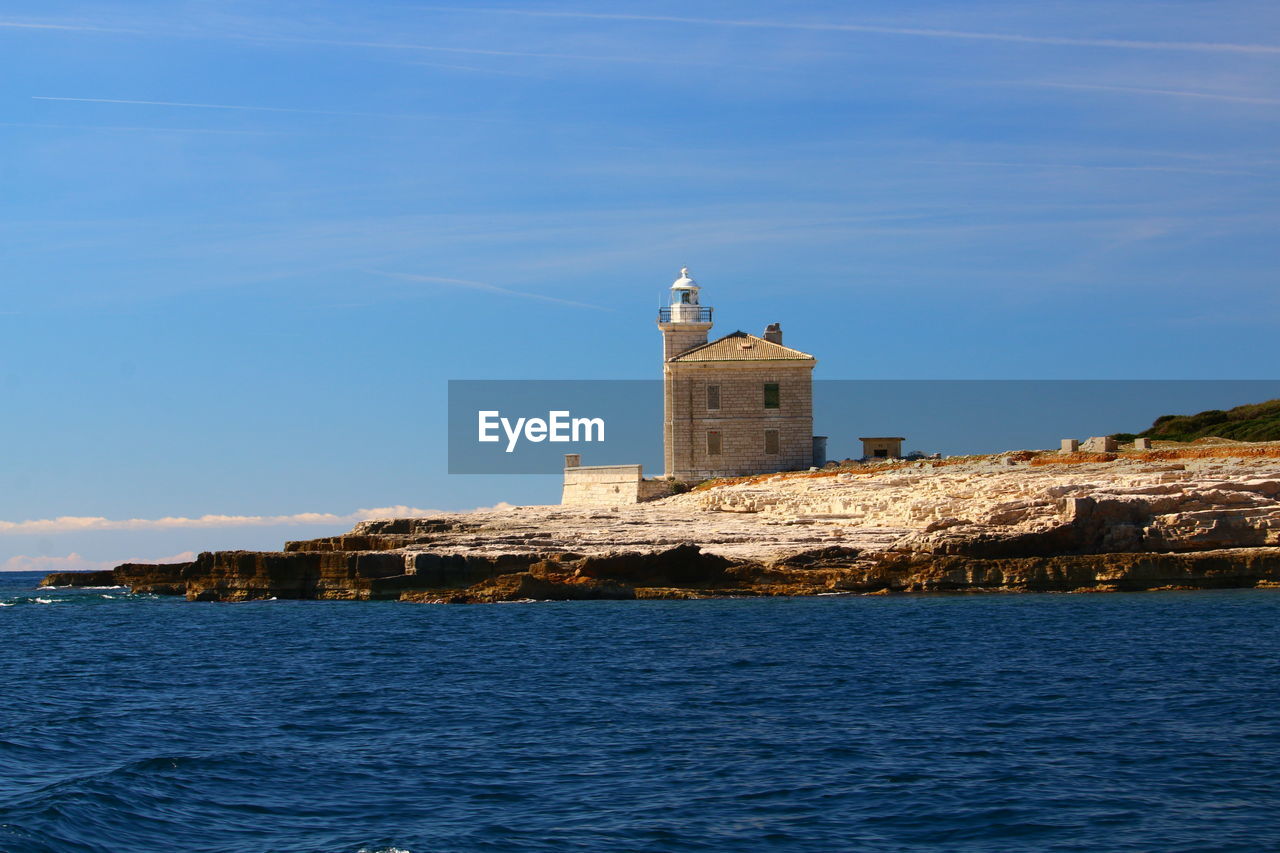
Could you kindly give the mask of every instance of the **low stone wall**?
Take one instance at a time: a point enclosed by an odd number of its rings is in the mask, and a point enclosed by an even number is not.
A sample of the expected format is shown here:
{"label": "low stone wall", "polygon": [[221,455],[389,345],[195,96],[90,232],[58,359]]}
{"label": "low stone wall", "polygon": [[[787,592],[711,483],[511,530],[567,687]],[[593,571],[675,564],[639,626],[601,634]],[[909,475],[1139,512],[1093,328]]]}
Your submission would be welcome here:
{"label": "low stone wall", "polygon": [[592,506],[610,506],[634,504],[671,494],[671,485],[665,480],[644,479],[641,464],[632,465],[588,466],[565,468],[561,505]]}

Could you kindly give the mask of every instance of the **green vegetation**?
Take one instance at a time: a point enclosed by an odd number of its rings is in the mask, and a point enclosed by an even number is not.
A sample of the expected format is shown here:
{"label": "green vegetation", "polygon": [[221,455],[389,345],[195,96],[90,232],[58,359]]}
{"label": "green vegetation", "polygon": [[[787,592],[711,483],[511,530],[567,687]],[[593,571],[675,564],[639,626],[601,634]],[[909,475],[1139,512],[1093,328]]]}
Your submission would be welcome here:
{"label": "green vegetation", "polygon": [[[1156,419],[1151,428],[1136,435],[1153,439],[1176,441],[1189,441],[1208,436],[1245,441],[1280,441],[1280,398],[1260,403],[1238,406],[1228,411],[1210,410],[1191,415],[1164,415]],[[1117,434],[1116,439],[1122,441],[1131,441],[1135,436],[1131,434]]]}

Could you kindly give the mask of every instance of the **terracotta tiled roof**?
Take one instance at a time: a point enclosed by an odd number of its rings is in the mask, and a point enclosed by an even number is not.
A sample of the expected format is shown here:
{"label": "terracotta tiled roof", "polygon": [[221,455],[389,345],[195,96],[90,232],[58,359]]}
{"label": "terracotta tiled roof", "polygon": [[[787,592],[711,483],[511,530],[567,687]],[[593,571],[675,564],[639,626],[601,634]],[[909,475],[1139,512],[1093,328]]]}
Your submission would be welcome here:
{"label": "terracotta tiled roof", "polygon": [[737,331],[716,340],[697,346],[669,359],[672,362],[784,360],[815,361],[813,356],[741,331]]}

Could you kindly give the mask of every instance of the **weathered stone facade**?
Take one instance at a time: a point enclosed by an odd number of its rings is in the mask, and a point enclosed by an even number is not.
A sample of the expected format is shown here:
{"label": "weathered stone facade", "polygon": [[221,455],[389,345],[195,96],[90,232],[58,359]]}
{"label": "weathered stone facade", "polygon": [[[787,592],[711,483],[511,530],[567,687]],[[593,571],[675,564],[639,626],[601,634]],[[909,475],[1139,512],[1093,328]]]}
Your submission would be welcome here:
{"label": "weathered stone facade", "polygon": [[678,322],[660,322],[660,327],[663,332],[663,358],[665,362],[678,355],[708,342],[708,333],[712,326],[711,322],[686,323]]}
{"label": "weathered stone facade", "polygon": [[[664,461],[668,477],[686,481],[808,468],[812,461],[812,360],[770,361],[702,362],[669,361],[664,370]],[[777,386],[777,407],[766,407],[766,388]],[[719,402],[719,408],[709,408],[709,403]]]}
{"label": "weathered stone facade", "polygon": [[565,467],[561,505],[618,506],[634,504],[671,494],[671,483],[663,480],[644,479],[641,464],[626,465]]}

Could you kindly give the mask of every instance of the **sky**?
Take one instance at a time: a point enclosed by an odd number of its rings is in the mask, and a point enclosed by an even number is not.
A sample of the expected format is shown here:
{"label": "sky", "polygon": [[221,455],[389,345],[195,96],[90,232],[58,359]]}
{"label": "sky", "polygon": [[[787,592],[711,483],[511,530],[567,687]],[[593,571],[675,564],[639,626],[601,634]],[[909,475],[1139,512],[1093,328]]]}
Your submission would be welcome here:
{"label": "sky", "polygon": [[90,568],[220,548],[259,548],[343,530],[363,516],[558,500],[554,476],[448,476],[444,438],[448,379],[655,379],[661,354],[653,312],[682,265],[692,269],[723,333],[782,322],[788,343],[819,355],[818,379],[1274,379],[1280,111],[1280,6],[1253,2],[681,3],[91,2],[8,0],[0,19],[0,569]]}

